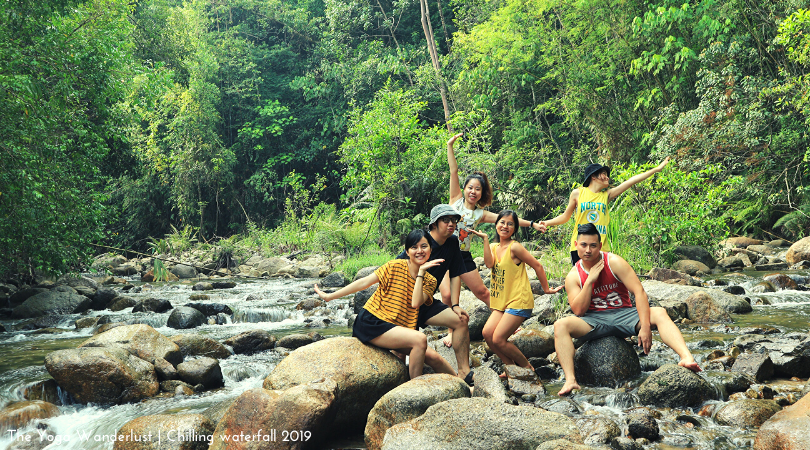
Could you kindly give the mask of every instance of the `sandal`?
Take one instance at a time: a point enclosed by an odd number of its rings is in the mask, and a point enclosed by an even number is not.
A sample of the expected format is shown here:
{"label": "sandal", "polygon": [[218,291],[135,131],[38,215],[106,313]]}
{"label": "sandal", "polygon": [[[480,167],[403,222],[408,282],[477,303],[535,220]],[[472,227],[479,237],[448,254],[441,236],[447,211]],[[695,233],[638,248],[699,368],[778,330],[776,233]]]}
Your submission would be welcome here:
{"label": "sandal", "polygon": [[465,377],[464,380],[470,387],[474,386],[474,375],[472,370],[471,369]]}

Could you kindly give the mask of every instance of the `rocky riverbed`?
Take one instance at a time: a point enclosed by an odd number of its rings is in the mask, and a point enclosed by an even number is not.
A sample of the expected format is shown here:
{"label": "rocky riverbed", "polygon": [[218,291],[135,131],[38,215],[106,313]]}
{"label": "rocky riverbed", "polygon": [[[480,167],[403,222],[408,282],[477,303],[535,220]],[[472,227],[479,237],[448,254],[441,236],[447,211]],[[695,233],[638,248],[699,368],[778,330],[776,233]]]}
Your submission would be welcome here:
{"label": "rocky riverbed", "polygon": [[[681,329],[704,372],[697,375],[675,365],[675,354],[655,338],[651,354],[645,357],[631,341],[609,338],[579,347],[575,360],[583,389],[562,400],[555,395],[562,383],[550,326],[560,313],[555,296],[537,296],[534,316],[513,339],[536,368],[535,372],[502,364],[479,339],[489,311],[468,292],[462,293],[462,304],[471,314],[472,358],[477,380],[473,390],[454,377],[429,374],[408,382],[406,365],[389,353],[363,345],[349,336],[353,316],[370,292],[324,304],[312,296],[313,277],[330,288],[349,282],[343,274],[330,272],[336,258],[323,257],[253,258],[218,273],[212,263],[190,257],[181,264],[166,266],[179,280],[159,283],[148,281],[151,262],[104,254],[96,263],[116,275],[67,277],[30,286],[0,284],[0,295],[5,304],[0,328],[0,448],[140,449],[153,448],[559,448],[808,448],[810,353],[810,273],[807,269],[810,253],[780,243],[735,240],[724,242],[717,254],[694,249],[671,269],[654,269],[643,282],[652,302],[666,308]],[[454,364],[452,352],[437,343],[444,330],[427,329],[432,345]]]}

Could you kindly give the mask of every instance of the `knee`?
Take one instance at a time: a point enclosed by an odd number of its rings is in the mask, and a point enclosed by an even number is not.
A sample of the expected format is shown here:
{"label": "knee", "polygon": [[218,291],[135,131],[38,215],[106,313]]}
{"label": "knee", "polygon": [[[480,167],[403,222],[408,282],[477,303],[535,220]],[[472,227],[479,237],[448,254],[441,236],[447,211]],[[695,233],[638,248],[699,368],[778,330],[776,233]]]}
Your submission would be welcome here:
{"label": "knee", "polygon": [[488,288],[484,285],[482,283],[481,286],[477,288],[473,291],[474,295],[480,300],[485,301],[489,299],[490,297],[490,292]]}
{"label": "knee", "polygon": [[411,344],[413,349],[425,352],[427,348],[427,336],[421,333],[416,332],[420,335],[414,337]]}
{"label": "knee", "polygon": [[558,320],[553,323],[554,335],[555,339],[562,337],[567,335],[568,333],[567,329],[563,320]]}
{"label": "knee", "polygon": [[651,322],[658,323],[668,321],[672,321],[668,314],[665,308],[661,307],[651,307],[650,312]]}
{"label": "knee", "polygon": [[482,332],[483,337],[486,342],[491,344],[492,343],[493,333],[494,329],[490,329],[484,328]]}

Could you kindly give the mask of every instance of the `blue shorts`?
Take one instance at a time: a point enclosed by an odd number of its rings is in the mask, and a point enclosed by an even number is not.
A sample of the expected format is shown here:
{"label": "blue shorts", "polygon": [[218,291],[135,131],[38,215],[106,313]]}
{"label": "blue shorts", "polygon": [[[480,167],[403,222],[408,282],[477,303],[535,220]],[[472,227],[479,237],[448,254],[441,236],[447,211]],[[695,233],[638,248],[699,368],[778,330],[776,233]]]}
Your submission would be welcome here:
{"label": "blue shorts", "polygon": [[580,338],[584,340],[592,340],[607,336],[614,336],[623,338],[637,335],[636,327],[640,320],[636,307],[625,307],[623,308],[611,309],[595,312],[588,312],[581,318],[592,327],[592,330]]}
{"label": "blue shorts", "polygon": [[517,309],[507,308],[503,313],[508,314],[520,317],[526,318],[530,318],[532,315],[532,309]]}

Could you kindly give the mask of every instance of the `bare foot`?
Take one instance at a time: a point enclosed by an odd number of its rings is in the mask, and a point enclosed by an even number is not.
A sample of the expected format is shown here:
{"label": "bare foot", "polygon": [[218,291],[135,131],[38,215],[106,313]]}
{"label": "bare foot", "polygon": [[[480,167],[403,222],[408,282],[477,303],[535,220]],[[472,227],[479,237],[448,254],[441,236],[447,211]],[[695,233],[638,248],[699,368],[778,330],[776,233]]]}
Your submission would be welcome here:
{"label": "bare foot", "polygon": [[499,376],[500,379],[508,379],[508,377],[505,371],[503,374],[502,372]]}
{"label": "bare foot", "polygon": [[451,348],[452,348],[452,330],[449,330],[447,336],[442,339],[442,342],[446,347]]}
{"label": "bare foot", "polygon": [[574,381],[568,382],[570,381],[566,381],[565,383],[558,393],[558,396],[564,396],[572,392],[572,391],[576,389],[580,389],[580,386]]}
{"label": "bare foot", "polygon": [[678,365],[686,368],[693,371],[694,372],[698,372],[702,371],[702,370],[692,357],[687,359],[682,359],[678,364]]}

